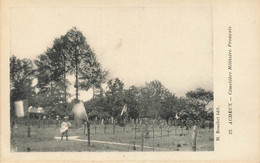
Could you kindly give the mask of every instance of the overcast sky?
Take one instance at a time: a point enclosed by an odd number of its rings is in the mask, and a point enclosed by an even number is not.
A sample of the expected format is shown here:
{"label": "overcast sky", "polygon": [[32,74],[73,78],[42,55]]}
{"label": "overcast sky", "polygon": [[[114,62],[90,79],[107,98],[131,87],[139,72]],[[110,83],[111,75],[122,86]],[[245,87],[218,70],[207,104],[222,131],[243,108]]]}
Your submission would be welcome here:
{"label": "overcast sky", "polygon": [[[90,47],[96,52],[97,57],[103,68],[109,71],[109,78],[119,77],[125,84],[126,88],[132,85],[142,86],[147,82],[157,79],[162,82],[167,88],[178,96],[184,96],[187,91],[201,87],[208,90],[213,90],[212,21],[210,8],[13,8],[11,11],[11,27],[10,31],[11,41],[11,53],[19,58],[26,58],[35,59],[37,55],[44,53],[48,47],[52,46],[54,38],[64,35],[70,29],[75,26],[84,34]],[[87,92],[81,92],[80,99],[86,100],[92,95],[91,91]],[[70,86],[70,91],[74,96],[75,92],[74,89]]]}

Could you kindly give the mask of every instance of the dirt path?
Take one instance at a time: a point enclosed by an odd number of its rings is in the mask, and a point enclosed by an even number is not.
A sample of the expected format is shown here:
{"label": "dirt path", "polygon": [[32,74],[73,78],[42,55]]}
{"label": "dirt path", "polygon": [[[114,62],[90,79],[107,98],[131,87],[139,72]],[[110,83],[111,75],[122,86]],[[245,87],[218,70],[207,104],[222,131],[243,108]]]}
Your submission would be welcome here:
{"label": "dirt path", "polygon": [[[107,144],[116,145],[129,146],[133,146],[133,144],[122,143],[116,142],[101,141],[95,140],[91,140],[91,143],[96,143]],[[88,142],[88,140],[78,139],[79,136],[71,136],[70,135],[69,140],[77,141]],[[160,148],[158,148],[154,147],[154,150],[160,150],[167,151],[171,151],[170,149]],[[142,147],[144,148],[153,149],[153,147],[145,146]],[[141,145],[135,145],[135,147],[141,148]],[[60,140],[60,137],[55,137],[55,139]]]}

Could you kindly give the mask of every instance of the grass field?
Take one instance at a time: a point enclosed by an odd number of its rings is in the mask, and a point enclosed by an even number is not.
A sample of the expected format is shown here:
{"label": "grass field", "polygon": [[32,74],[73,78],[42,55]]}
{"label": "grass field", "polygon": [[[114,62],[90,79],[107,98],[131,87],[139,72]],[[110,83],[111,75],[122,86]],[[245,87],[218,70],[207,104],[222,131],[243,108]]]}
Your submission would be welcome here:
{"label": "grass field", "polygon": [[[40,128],[36,125],[31,126],[31,137],[27,138],[27,127],[23,125],[13,130],[11,138],[12,151],[26,152],[29,148],[31,152],[51,152],[72,151],[76,152],[87,151],[126,151],[133,152],[142,150],[141,146],[142,142],[141,135],[142,127],[137,126],[135,130],[133,125],[127,125],[125,128],[120,126],[106,125],[106,127],[102,125],[91,125],[90,138],[90,146],[87,145],[87,135],[83,133],[83,127],[76,129],[74,126],[69,129],[69,140],[60,141],[60,134],[59,129],[54,124]],[[143,141],[143,151],[191,151],[191,140],[192,130],[186,130],[179,127],[165,127],[161,129],[160,127],[154,127],[154,133],[151,125],[148,129],[149,135]],[[197,140],[197,151],[214,151],[214,138],[213,129],[204,128],[206,129],[198,129]]]}

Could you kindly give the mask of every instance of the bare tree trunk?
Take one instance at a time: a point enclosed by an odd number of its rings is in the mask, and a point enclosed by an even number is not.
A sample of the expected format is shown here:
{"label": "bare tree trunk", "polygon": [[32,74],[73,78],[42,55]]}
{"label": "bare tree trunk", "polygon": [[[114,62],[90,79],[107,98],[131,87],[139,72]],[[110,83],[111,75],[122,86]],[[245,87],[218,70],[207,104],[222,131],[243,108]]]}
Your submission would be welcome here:
{"label": "bare tree trunk", "polygon": [[95,86],[93,84],[93,100],[95,96]]}
{"label": "bare tree trunk", "polygon": [[[51,97],[54,98],[54,93],[53,86],[53,82],[52,81],[50,82],[51,86]],[[51,103],[52,107],[54,105],[54,101],[52,99]]]}
{"label": "bare tree trunk", "polygon": [[88,146],[90,146],[90,122],[87,121],[87,125],[88,139]]}
{"label": "bare tree trunk", "polygon": [[196,124],[193,128],[192,139],[192,151],[194,151],[195,153],[196,149],[196,142],[197,132],[197,128]]}
{"label": "bare tree trunk", "polygon": [[64,57],[64,104],[66,108],[67,106],[67,93],[66,88],[67,90],[66,81],[66,61]]}
{"label": "bare tree trunk", "polygon": [[78,101],[78,94],[79,96],[78,91],[78,83],[79,85],[78,76],[78,59],[76,56],[76,66],[75,64],[76,68],[76,75],[75,73],[76,79],[76,101]]}

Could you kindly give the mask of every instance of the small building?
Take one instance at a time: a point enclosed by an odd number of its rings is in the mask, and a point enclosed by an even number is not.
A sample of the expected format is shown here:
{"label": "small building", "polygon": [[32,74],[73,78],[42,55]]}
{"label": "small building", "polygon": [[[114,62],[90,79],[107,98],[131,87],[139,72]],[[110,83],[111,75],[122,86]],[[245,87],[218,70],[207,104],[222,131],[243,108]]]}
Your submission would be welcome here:
{"label": "small building", "polygon": [[30,117],[39,118],[39,117],[44,115],[45,112],[43,108],[42,107],[38,107],[38,108],[30,106],[28,109],[30,114]]}

